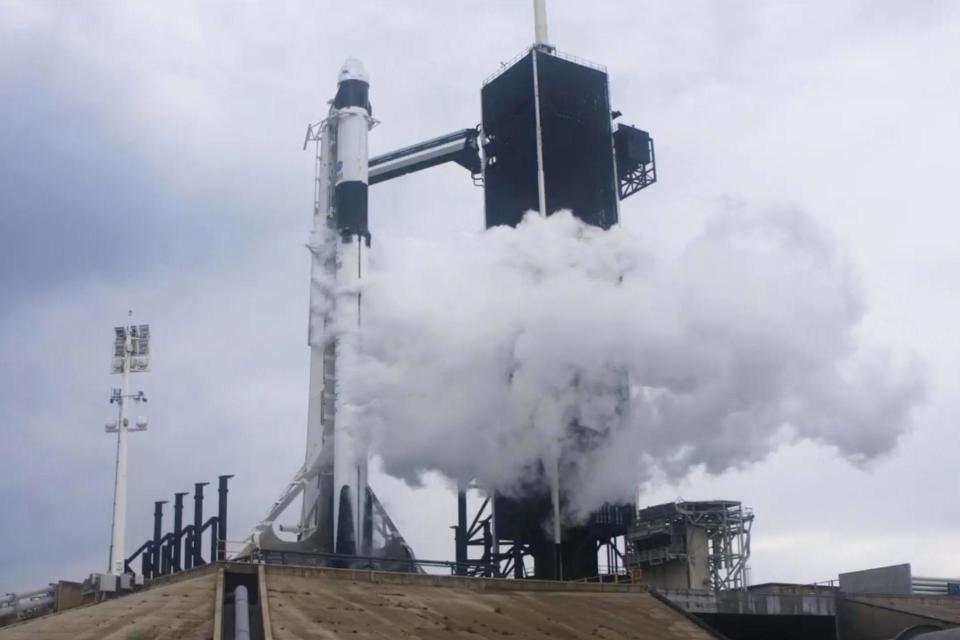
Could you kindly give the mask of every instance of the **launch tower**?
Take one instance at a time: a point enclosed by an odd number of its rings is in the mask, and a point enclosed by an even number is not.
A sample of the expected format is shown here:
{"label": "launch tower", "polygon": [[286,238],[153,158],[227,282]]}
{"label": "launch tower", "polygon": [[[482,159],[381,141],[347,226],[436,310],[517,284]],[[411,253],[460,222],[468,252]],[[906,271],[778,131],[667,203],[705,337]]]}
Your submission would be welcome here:
{"label": "launch tower", "polygon": [[[351,439],[350,416],[342,405],[342,369],[352,366],[331,324],[335,308],[342,326],[360,327],[362,302],[360,285],[371,246],[367,212],[367,186],[452,161],[468,170],[475,184],[484,187],[485,227],[516,226],[530,210],[545,216],[567,209],[587,224],[607,229],[619,222],[619,202],[657,181],[653,139],[642,129],[613,122],[622,114],[611,109],[606,68],[556,51],[548,41],[544,0],[534,0],[536,42],[482,83],[481,124],[367,159],[367,132],[374,126],[369,99],[370,80],[359,61],[349,59],[342,69],[327,118],[308,129],[305,143],[316,142],[317,162],[314,222],[309,248],[313,257],[309,341],[311,358],[306,462],[254,534],[261,548],[331,554],[339,564],[398,567],[396,561],[413,561],[413,555],[367,483],[367,457]],[[531,484],[512,492],[512,499],[488,493],[470,521],[466,489],[459,491],[456,536],[457,574],[565,579],[598,575],[598,550],[606,546],[610,566],[623,562],[616,538],[625,536],[636,506],[609,504],[575,527],[564,523],[563,459],[542,460]],[[272,528],[277,517],[301,493],[304,501],[298,526],[285,528],[297,534],[297,542],[280,541]]]}

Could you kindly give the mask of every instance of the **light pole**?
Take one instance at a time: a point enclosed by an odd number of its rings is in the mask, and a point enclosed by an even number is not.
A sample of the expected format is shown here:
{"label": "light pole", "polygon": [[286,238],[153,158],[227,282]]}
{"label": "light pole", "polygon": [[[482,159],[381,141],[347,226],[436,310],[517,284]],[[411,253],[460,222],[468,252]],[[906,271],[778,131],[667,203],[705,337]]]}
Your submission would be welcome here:
{"label": "light pole", "polygon": [[108,573],[119,576],[125,572],[125,537],[127,458],[127,433],[134,431],[146,431],[147,419],[138,417],[135,425],[130,426],[127,408],[128,400],[137,403],[148,401],[143,392],[129,393],[129,374],[147,371],[149,367],[149,325],[131,325],[115,328],[114,356],[112,362],[112,373],[121,375],[121,387],[112,389],[110,403],[117,405],[118,416],[116,422],[108,423],[104,429],[109,433],[117,432],[117,444],[113,509],[111,532],[110,559]]}

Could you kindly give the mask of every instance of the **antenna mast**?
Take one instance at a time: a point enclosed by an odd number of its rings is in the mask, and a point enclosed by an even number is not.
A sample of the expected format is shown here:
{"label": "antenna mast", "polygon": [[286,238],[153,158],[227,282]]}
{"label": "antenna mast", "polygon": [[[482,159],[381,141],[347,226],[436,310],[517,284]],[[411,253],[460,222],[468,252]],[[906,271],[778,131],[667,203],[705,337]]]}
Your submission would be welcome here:
{"label": "antenna mast", "polygon": [[534,0],[535,41],[535,46],[551,49],[553,48],[548,41],[548,35],[546,9],[546,0]]}

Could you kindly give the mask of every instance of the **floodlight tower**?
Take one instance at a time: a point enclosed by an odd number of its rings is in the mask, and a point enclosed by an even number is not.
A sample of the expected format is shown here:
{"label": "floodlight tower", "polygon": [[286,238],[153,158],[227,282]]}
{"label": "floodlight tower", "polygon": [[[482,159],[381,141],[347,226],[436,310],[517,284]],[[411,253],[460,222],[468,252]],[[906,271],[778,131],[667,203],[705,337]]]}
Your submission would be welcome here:
{"label": "floodlight tower", "polygon": [[117,434],[117,444],[113,509],[111,536],[109,574],[120,575],[125,572],[125,537],[127,458],[127,433],[147,430],[147,419],[139,416],[134,426],[129,425],[127,402],[144,403],[148,401],[143,391],[129,393],[129,374],[149,371],[149,347],[150,333],[149,324],[115,327],[114,355],[112,361],[112,373],[121,375],[121,387],[112,389],[110,404],[117,404],[117,420],[106,424],[105,432]]}

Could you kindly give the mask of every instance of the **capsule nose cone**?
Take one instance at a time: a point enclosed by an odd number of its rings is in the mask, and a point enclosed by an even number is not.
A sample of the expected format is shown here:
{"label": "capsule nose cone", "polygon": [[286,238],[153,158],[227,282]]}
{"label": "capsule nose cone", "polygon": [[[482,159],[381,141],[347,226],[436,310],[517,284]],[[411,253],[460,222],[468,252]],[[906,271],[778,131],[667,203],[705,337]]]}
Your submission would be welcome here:
{"label": "capsule nose cone", "polygon": [[348,58],[342,66],[338,75],[338,83],[348,80],[357,80],[369,83],[369,77],[362,62],[358,59],[354,58]]}

